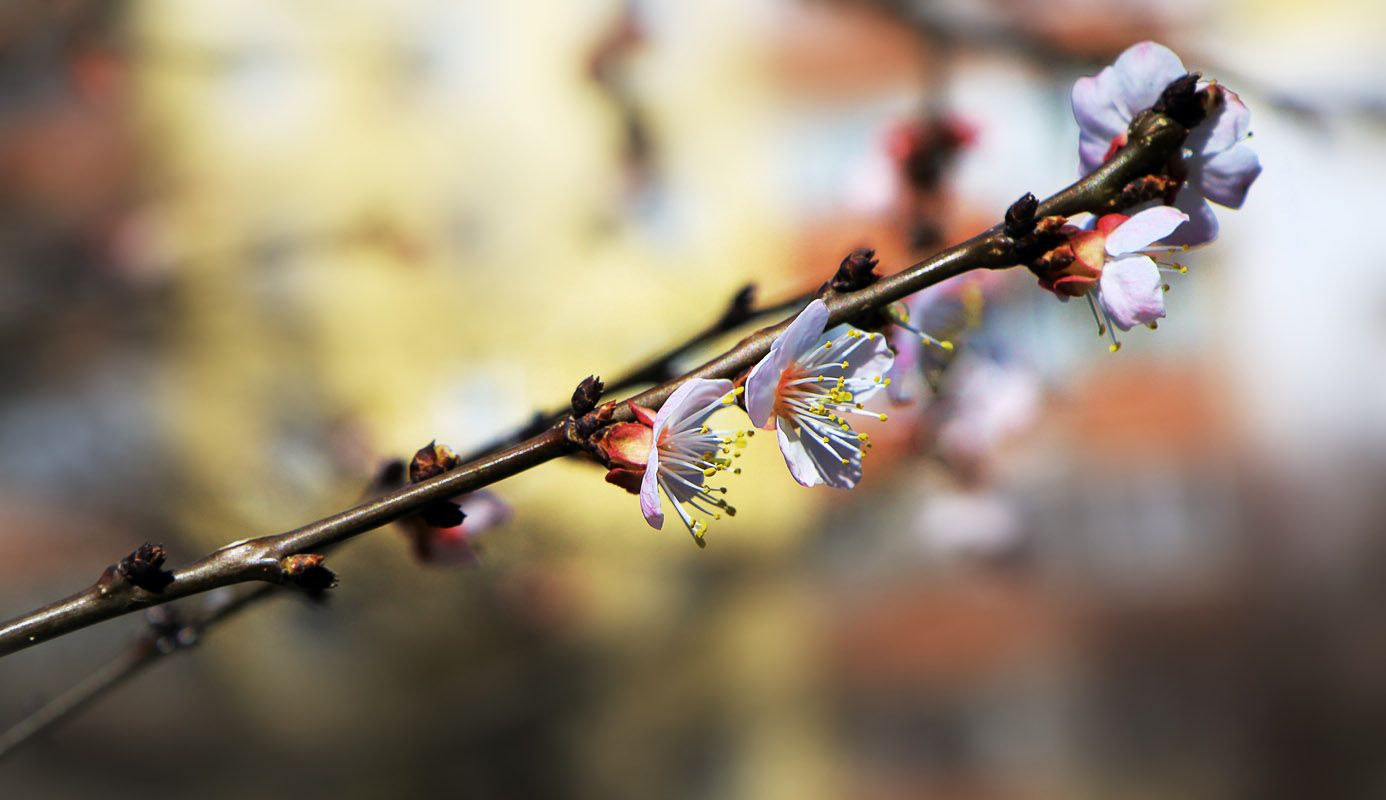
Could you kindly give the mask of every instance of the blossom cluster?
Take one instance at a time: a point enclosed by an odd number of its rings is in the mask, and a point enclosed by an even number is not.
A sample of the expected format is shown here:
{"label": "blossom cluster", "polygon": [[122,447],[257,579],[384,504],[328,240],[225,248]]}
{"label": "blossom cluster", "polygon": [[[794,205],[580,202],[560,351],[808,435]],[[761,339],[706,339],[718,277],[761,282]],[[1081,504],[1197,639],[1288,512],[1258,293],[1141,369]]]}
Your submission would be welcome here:
{"label": "blossom cluster", "polygon": [[[1189,132],[1181,151],[1167,169],[1168,190],[1161,199],[1143,204],[1130,215],[1108,213],[1085,226],[1068,224],[1058,232],[1067,241],[1045,254],[1038,270],[1040,285],[1064,299],[1086,297],[1101,335],[1110,335],[1113,353],[1121,347],[1114,332],[1143,324],[1153,328],[1165,315],[1163,271],[1185,272],[1183,265],[1159,263],[1151,254],[1176,252],[1212,241],[1218,234],[1218,223],[1209,201],[1232,209],[1242,206],[1249,188],[1262,171],[1259,160],[1246,141],[1249,137],[1249,110],[1236,94],[1220,84],[1199,80],[1193,94],[1202,116]],[[1188,74],[1178,56],[1160,44],[1146,41],[1130,47],[1096,76],[1079,78],[1072,91],[1073,112],[1080,129],[1079,157],[1083,174],[1094,171],[1126,145],[1129,127],[1142,112],[1155,106],[1170,87]]]}
{"label": "blossom cluster", "polygon": [[848,417],[865,416],[884,421],[887,415],[865,409],[865,401],[890,383],[886,377],[894,358],[882,334],[842,325],[826,330],[830,312],[823,301],[815,298],[774,341],[767,355],[750,370],[740,388],[727,380],[691,379],[680,386],[657,413],[631,404],[636,421],[614,425],[602,431],[597,447],[611,467],[606,480],[639,494],[642,513],[650,526],[661,529],[665,518],[661,496],[668,500],[698,545],[705,546],[706,521],[695,518],[692,512],[715,518],[736,513],[723,497],[727,489],[704,482],[724,470],[739,472],[732,464],[755,431],[712,430],[707,423],[716,412],[735,405],[744,395],[744,408],[755,428],[775,429],[782,454],[792,477],[804,486],[823,485],[843,489],[853,488],[861,478],[863,451],[869,447],[869,435],[856,431]]}
{"label": "blossom cluster", "polygon": [[[887,313],[891,337],[844,324],[828,329],[829,309],[822,299],[813,299],[773,342],[765,356],[738,382],[694,378],[680,385],[657,412],[628,402],[634,420],[601,427],[591,439],[595,452],[608,469],[607,480],[639,496],[641,512],[651,528],[664,526],[666,501],[700,547],[705,545],[707,520],[736,514],[723,488],[708,482],[723,471],[740,472],[734,465],[755,430],[713,430],[709,423],[722,409],[743,409],[756,429],[774,430],[790,475],[801,485],[851,489],[859,483],[869,436],[853,427],[855,416],[885,420],[887,415],[866,408],[866,401],[901,377],[916,377],[929,361],[952,354],[953,342],[925,332],[921,318],[938,315],[940,304],[959,298],[925,290]],[[1110,213],[1085,222],[1053,218],[1042,254],[1028,263],[1043,288],[1064,299],[1086,298],[1101,335],[1110,335],[1113,352],[1121,347],[1114,331],[1155,325],[1165,314],[1162,270],[1183,272],[1182,265],[1161,263],[1154,257],[1212,241],[1219,227],[1209,202],[1238,209],[1262,167],[1248,145],[1249,112],[1236,93],[1187,73],[1176,55],[1158,43],[1135,44],[1096,76],[1079,79],[1072,92],[1073,111],[1080,128],[1079,154],[1083,173],[1093,172],[1127,145],[1128,132],[1145,111],[1178,99],[1180,123],[1190,126],[1182,151],[1139,186],[1155,187],[1135,196],[1150,198],[1124,213]],[[450,538],[433,535],[418,540],[418,550],[466,560],[470,536],[458,527]],[[507,516],[480,494],[462,504],[477,529]],[[908,396],[899,385],[893,399],[901,402]]]}

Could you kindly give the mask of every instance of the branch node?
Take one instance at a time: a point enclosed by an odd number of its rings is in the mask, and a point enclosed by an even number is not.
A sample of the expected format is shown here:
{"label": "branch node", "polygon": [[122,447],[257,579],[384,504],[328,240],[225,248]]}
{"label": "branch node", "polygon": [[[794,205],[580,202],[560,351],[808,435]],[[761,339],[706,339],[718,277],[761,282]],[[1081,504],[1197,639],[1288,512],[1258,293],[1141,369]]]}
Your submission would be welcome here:
{"label": "branch node", "polygon": [[174,579],[173,573],[161,568],[166,559],[167,553],[161,544],[145,543],[116,564],[116,572],[128,582],[144,590],[157,593],[163,591]]}

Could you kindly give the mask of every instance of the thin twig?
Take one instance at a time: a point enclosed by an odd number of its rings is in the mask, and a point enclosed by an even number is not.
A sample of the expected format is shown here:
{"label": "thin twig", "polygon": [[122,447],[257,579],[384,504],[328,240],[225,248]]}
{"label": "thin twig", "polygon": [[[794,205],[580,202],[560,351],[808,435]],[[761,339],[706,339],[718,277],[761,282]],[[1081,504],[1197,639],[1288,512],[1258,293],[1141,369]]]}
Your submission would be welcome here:
{"label": "thin twig", "polygon": [[[617,421],[628,421],[634,416],[625,403],[607,403],[579,420],[567,417],[532,438],[469,462],[450,471],[286,533],[233,543],[170,575],[162,591],[139,585],[112,568],[91,588],[0,625],[0,657],[116,616],[224,586],[253,581],[288,583],[296,580],[296,557],[316,551],[414,513],[431,503],[471,492],[577,450],[594,428]],[[1128,145],[1093,173],[1038,205],[1038,216],[1070,216],[1082,212],[1103,212],[1121,209],[1123,189],[1133,180],[1160,170],[1177,152],[1189,130],[1165,115],[1146,111],[1132,123]],[[828,307],[830,325],[853,320],[946,279],[970,270],[1003,268],[1018,263],[1016,243],[998,226],[858,291],[842,293],[827,287],[819,293]],[[644,406],[657,409],[679,385],[692,378],[734,378],[750,369],[768,350],[789,319],[749,335],[730,350],[686,374],[653,387],[630,399]]]}
{"label": "thin twig", "polygon": [[93,704],[115,688],[125,683],[166,657],[185,650],[200,640],[212,627],[262,599],[278,593],[278,587],[266,584],[245,590],[210,609],[198,620],[189,624],[152,626],[150,631],[134,640],[120,655],[65,692],[51,700],[0,734],[0,759],[4,758],[35,737]]}

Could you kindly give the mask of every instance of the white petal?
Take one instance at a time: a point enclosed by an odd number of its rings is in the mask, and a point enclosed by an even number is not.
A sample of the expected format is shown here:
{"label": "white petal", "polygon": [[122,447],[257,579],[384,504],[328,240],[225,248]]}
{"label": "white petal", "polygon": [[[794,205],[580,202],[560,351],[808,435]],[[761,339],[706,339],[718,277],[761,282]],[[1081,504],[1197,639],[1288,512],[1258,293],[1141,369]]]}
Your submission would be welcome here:
{"label": "white petal", "polygon": [[1199,176],[1199,186],[1208,199],[1229,208],[1240,208],[1251,184],[1261,173],[1262,168],[1254,151],[1246,144],[1239,144],[1214,156],[1203,163]]}
{"label": "white petal", "polygon": [[802,485],[810,487],[823,483],[817,465],[809,454],[801,437],[802,429],[794,430],[788,422],[779,417],[776,421],[777,436],[781,452],[794,479]]}
{"label": "white petal", "polygon": [[1102,163],[1114,139],[1125,132],[1132,118],[1124,110],[1117,107],[1110,92],[1097,77],[1083,77],[1076,81],[1071,94],[1074,117],[1080,128],[1080,160],[1083,174],[1089,173]]}
{"label": "white petal", "polygon": [[513,508],[493,492],[483,489],[455,498],[465,516],[463,527],[469,536],[477,534],[489,528],[505,523],[513,514]]}
{"label": "white petal", "polygon": [[649,463],[642,478],[640,497],[640,504],[642,512],[648,524],[655,529],[661,529],[664,521],[658,487],[658,458],[657,453],[652,451]]}
{"label": "white petal", "polygon": [[1153,321],[1165,316],[1162,280],[1157,266],[1150,258],[1142,255],[1134,255],[1113,260],[1106,264],[1099,282],[1099,299],[1114,325],[1124,331],[1137,325]]}
{"label": "white petal", "polygon": [[1154,242],[1168,236],[1190,218],[1183,211],[1167,206],[1156,206],[1137,213],[1119,225],[1107,236],[1105,244],[1106,252],[1111,256],[1121,256],[1147,248]]}
{"label": "white petal", "polygon": [[1190,220],[1181,225],[1172,234],[1156,243],[1162,246],[1193,246],[1208,243],[1216,238],[1219,228],[1215,213],[1200,191],[1191,184],[1181,189],[1176,198],[1175,207],[1187,214]]}
{"label": "white petal", "polygon": [[1212,157],[1233,147],[1245,138],[1249,129],[1250,113],[1246,106],[1235,93],[1219,85],[1213,88],[1222,97],[1222,105],[1207,119],[1192,131],[1185,142],[1185,147],[1194,153],[1204,157]]}
{"label": "white petal", "polygon": [[802,311],[778,338],[775,345],[786,350],[791,361],[797,361],[818,345],[829,317],[829,312],[825,303],[820,299],[815,299]]}
{"label": "white petal", "polygon": [[753,425],[759,428],[766,428],[772,415],[780,380],[789,363],[790,356],[787,350],[777,347],[772,347],[771,351],[752,368],[745,383],[745,397],[746,409]]}
{"label": "white petal", "polygon": [[1152,106],[1170,83],[1186,74],[1184,65],[1173,51],[1155,42],[1145,41],[1132,46],[1122,53],[1110,68],[1119,91],[1120,102],[1124,102],[1132,118],[1137,113]]}
{"label": "white petal", "polygon": [[701,414],[711,405],[715,411],[715,404],[733,389],[731,382],[725,379],[691,379],[678,387],[661,408],[656,416],[653,428],[653,439],[657,443],[663,430],[667,427],[674,431],[682,430],[687,427],[701,426],[703,421],[700,417],[705,418],[706,414]]}

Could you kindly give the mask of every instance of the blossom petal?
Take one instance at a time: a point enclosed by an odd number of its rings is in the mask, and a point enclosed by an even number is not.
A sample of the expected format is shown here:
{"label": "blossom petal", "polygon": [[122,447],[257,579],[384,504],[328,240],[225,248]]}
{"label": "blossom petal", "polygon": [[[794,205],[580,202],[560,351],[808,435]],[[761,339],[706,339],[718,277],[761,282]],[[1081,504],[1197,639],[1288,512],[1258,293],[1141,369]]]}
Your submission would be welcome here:
{"label": "blossom petal", "polygon": [[462,527],[470,537],[487,529],[507,522],[513,514],[513,508],[492,491],[483,489],[454,498],[466,516]]}
{"label": "blossom petal", "polygon": [[653,439],[657,444],[664,429],[680,430],[686,427],[700,426],[704,420],[695,418],[708,416],[717,409],[717,403],[733,389],[731,382],[725,379],[690,379],[676,389],[666,401],[656,416],[653,429]]}
{"label": "blossom petal", "polygon": [[815,347],[822,336],[829,316],[829,311],[825,303],[820,299],[815,299],[806,306],[778,338],[773,346],[786,350],[791,360],[797,360]]}
{"label": "blossom petal", "polygon": [[759,428],[767,428],[772,415],[780,380],[789,363],[790,353],[781,347],[773,347],[752,369],[745,382],[745,399],[746,409],[753,425]]}
{"label": "blossom petal", "polygon": [[1124,221],[1106,236],[1105,248],[1108,255],[1115,257],[1126,255],[1148,247],[1154,242],[1168,236],[1182,224],[1189,220],[1188,215],[1178,209],[1166,206],[1156,206],[1137,213]]}
{"label": "blossom petal", "polygon": [[650,459],[641,482],[640,499],[641,510],[648,524],[655,529],[661,529],[664,521],[664,515],[661,509],[661,501],[659,496],[658,477],[658,456],[656,450],[652,450]]}
{"label": "blossom petal", "polygon": [[812,487],[823,482],[816,463],[808,451],[801,435],[803,429],[794,429],[784,418],[777,418],[776,424],[779,447],[791,474],[797,482],[806,487]]}
{"label": "blossom petal", "polygon": [[1191,186],[1185,186],[1177,195],[1174,207],[1188,215],[1189,220],[1177,228],[1172,234],[1157,242],[1157,246],[1192,246],[1204,244],[1217,238],[1219,227],[1216,216],[1212,208],[1204,198],[1202,192]]}
{"label": "blossom petal", "polygon": [[777,436],[782,454],[793,477],[802,485],[809,487],[821,485],[842,489],[852,489],[862,476],[860,451],[853,452],[845,464],[823,444],[814,438],[811,431],[804,428],[795,428],[785,420],[779,419],[777,423]]}
{"label": "blossom petal", "polygon": [[1124,102],[1132,118],[1139,112],[1153,106],[1170,83],[1186,74],[1185,68],[1178,56],[1168,48],[1151,41],[1145,41],[1132,46],[1122,53],[1110,68],[1104,69],[1104,75],[1109,69],[1119,92],[1119,102]]}
{"label": "blossom petal", "polygon": [[1209,200],[1229,208],[1240,208],[1250,186],[1261,173],[1262,168],[1255,152],[1246,144],[1239,144],[1214,156],[1203,163],[1198,179],[1200,189]]}
{"label": "blossom petal", "polygon": [[1132,255],[1113,260],[1106,265],[1099,283],[1099,299],[1113,324],[1125,332],[1136,325],[1150,322],[1165,317],[1162,281],[1158,268],[1153,260],[1144,255]]}
{"label": "blossom petal", "polygon": [[1126,131],[1131,119],[1124,108],[1118,108],[1110,93],[1096,77],[1083,77],[1076,81],[1071,94],[1073,114],[1080,128],[1080,157],[1082,172],[1086,174],[1092,171],[1103,162],[1113,140]]}
{"label": "blossom petal", "polygon": [[1197,155],[1211,157],[1234,147],[1246,137],[1250,126],[1250,111],[1235,93],[1219,84],[1211,88],[1220,96],[1220,104],[1204,122],[1195,127],[1187,138],[1184,146]]}

